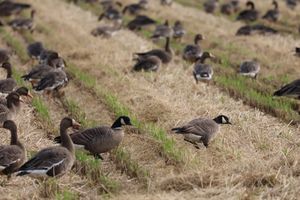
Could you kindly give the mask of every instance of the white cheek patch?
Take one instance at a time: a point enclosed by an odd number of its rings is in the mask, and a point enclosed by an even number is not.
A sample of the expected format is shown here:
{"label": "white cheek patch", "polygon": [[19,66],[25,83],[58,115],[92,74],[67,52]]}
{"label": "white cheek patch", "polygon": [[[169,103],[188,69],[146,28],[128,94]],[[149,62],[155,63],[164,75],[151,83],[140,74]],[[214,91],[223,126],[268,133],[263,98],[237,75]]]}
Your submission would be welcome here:
{"label": "white cheek patch", "polygon": [[121,118],[121,124],[124,125],[125,125],[125,122],[123,118]]}
{"label": "white cheek patch", "polygon": [[226,119],[223,117],[222,118],[222,123],[227,123]]}

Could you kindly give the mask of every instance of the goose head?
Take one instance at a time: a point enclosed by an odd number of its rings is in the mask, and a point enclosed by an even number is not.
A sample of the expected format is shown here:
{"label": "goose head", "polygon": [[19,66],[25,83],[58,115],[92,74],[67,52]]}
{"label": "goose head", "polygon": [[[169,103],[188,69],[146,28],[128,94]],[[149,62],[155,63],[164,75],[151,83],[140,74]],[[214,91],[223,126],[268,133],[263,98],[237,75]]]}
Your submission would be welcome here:
{"label": "goose head", "polygon": [[194,43],[197,44],[198,44],[198,42],[205,39],[205,37],[201,34],[196,34],[194,39]]}
{"label": "goose head", "polygon": [[66,117],[62,119],[60,124],[60,128],[65,130],[71,127],[75,129],[79,129],[81,126],[80,124],[73,119],[68,117]]}
{"label": "goose head", "polygon": [[223,115],[221,115],[217,116],[217,117],[213,119],[217,124],[232,124],[227,116]]}
{"label": "goose head", "polygon": [[133,126],[132,125],[130,118],[126,116],[120,116],[114,123],[112,126],[112,128],[120,128],[125,125]]}
{"label": "goose head", "polygon": [[10,110],[11,109],[15,107],[19,107],[21,101],[22,102],[24,101],[20,99],[20,95],[16,92],[12,92],[6,97],[7,101],[7,106]]}
{"label": "goose head", "polygon": [[277,10],[278,8],[278,2],[275,0],[273,0],[272,5],[274,5],[274,9]]}
{"label": "goose head", "polygon": [[12,74],[12,66],[9,62],[5,62],[2,64],[2,68],[4,68],[7,72],[7,78],[11,78]]}
{"label": "goose head", "polygon": [[21,96],[26,96],[32,98],[33,98],[33,97],[29,90],[27,90],[29,89],[25,87],[21,87],[19,88],[15,91],[15,92],[19,94]]}
{"label": "goose head", "polygon": [[249,6],[251,10],[254,10],[255,9],[255,5],[254,2],[250,1],[247,1],[246,5],[248,8]]}

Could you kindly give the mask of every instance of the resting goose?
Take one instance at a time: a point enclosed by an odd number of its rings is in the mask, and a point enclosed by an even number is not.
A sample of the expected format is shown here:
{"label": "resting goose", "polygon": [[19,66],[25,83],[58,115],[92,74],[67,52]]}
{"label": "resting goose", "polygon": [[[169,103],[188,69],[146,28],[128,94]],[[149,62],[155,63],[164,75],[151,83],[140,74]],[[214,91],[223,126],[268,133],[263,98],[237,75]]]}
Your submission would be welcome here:
{"label": "resting goose", "polygon": [[[21,87],[19,88],[13,92],[17,92],[15,93],[19,94],[20,98],[22,96],[30,97],[28,98],[33,98],[33,97],[29,91],[26,87]],[[4,94],[1,94],[0,97],[0,104],[2,104],[6,106],[7,106],[7,97],[9,94],[8,95]]]}
{"label": "resting goose", "polygon": [[247,1],[246,6],[251,8],[248,9],[248,8],[245,10],[241,11],[237,17],[237,20],[250,21],[256,21],[258,17],[258,12],[255,8],[255,4],[251,1]]}
{"label": "resting goose", "polygon": [[20,108],[20,104],[21,100],[20,101],[20,96],[19,94],[15,92],[11,92],[6,98],[7,99],[7,103],[6,105],[0,104],[0,124],[7,120],[10,120],[13,116],[18,110]]}
{"label": "resting goose", "polygon": [[7,93],[12,92],[17,85],[16,81],[12,78],[12,67],[10,63],[8,62],[6,62],[2,64],[2,68],[6,69],[7,73],[7,78],[5,79],[0,80],[0,92],[3,93]]}
{"label": "resting goose", "polygon": [[218,6],[218,0],[206,0],[203,5],[204,9],[207,13],[214,13],[214,12]]}
{"label": "resting goose", "polygon": [[256,79],[257,77],[258,72],[259,74],[260,69],[260,65],[257,61],[253,60],[255,61],[247,61],[243,62],[240,66],[240,69],[239,73],[244,76],[249,76]]}
{"label": "resting goose", "polygon": [[154,49],[147,52],[141,53],[135,53],[140,59],[151,56],[157,56],[162,62],[162,63],[166,64],[170,62],[171,62],[173,56],[171,55],[173,54],[171,49],[170,46],[170,39],[168,36],[166,39],[165,49],[164,50],[160,49]]}
{"label": "resting goose", "polygon": [[278,90],[273,93],[273,96],[293,96],[291,97],[296,96],[299,100],[300,98],[300,79],[298,79],[290,83],[285,85],[280,89]]}
{"label": "resting goose", "polygon": [[199,44],[199,41],[203,40],[205,38],[200,34],[196,34],[194,38],[194,44],[190,44],[185,47],[183,51],[183,59],[190,62],[194,62],[199,58],[201,57],[203,52]]}
{"label": "resting goose", "polygon": [[186,34],[186,32],[183,26],[182,22],[177,20],[174,25],[173,28],[173,37],[176,41],[176,39],[181,40],[184,35]]}
{"label": "resting goose", "polygon": [[32,6],[29,4],[21,3],[17,3],[9,0],[5,0],[0,3],[0,16],[9,16],[15,14],[19,14],[22,10],[27,9],[28,9]]}
{"label": "resting goose", "polygon": [[17,128],[16,124],[12,121],[10,120],[6,120],[1,127],[10,131],[11,137],[10,145],[4,145],[0,146],[0,175],[7,175],[9,179],[11,175],[11,174],[18,170],[21,165],[25,162],[25,149],[21,142],[19,141],[17,132]]}
{"label": "resting goose", "polygon": [[156,40],[162,38],[171,37],[173,33],[173,30],[169,27],[169,23],[167,19],[164,24],[160,25],[157,25],[151,37],[152,39]]}
{"label": "resting goose", "polygon": [[17,176],[21,176],[28,175],[32,177],[40,178],[55,177],[60,177],[70,171],[74,163],[75,159],[75,154],[74,145],[70,137],[67,133],[67,129],[71,127],[75,128],[79,128],[80,125],[74,120],[70,118],[66,117],[66,118],[62,119],[60,125],[60,131],[61,141],[62,141],[60,146],[49,147],[44,149],[40,151],[33,157],[23,165],[20,168],[17,172]]}
{"label": "resting goose", "polygon": [[193,75],[196,81],[196,83],[201,80],[211,80],[213,75],[213,70],[211,66],[212,65],[206,64],[204,63],[207,58],[214,58],[214,57],[211,53],[205,52],[204,52],[202,56],[197,60],[194,66]]}
{"label": "resting goose", "polygon": [[120,25],[122,22],[122,17],[123,17],[121,13],[116,9],[111,6],[110,6],[98,17],[98,21],[102,21],[100,20],[105,19],[118,22]]}
{"label": "resting goose", "polygon": [[274,0],[272,3],[274,5],[274,9],[268,10],[267,12],[262,18],[267,20],[270,21],[274,22],[278,21],[279,15],[278,5],[277,1]]}
{"label": "resting goose", "polygon": [[[132,125],[129,117],[125,116],[120,116],[112,125],[111,127],[107,126],[102,126],[96,127],[73,133],[70,136],[73,142],[77,148],[83,148],[88,151],[97,158],[104,159],[101,157],[101,153],[109,152],[111,150],[117,147],[122,141],[124,136],[124,132],[121,126],[128,125]],[[62,137],[60,136],[55,138],[55,142],[62,143]]]}
{"label": "resting goose", "polygon": [[138,58],[136,59],[137,63],[134,65],[133,70],[136,71],[142,71],[140,70],[149,71],[157,71],[160,67],[162,62],[161,61],[157,56],[148,56],[150,57]]}
{"label": "resting goose", "polygon": [[5,62],[9,62],[9,54],[7,50],[1,49],[0,50],[0,64],[3,64]]}
{"label": "resting goose", "polygon": [[161,5],[166,6],[171,6],[173,2],[173,0],[160,0],[161,4]]}
{"label": "resting goose", "polygon": [[96,37],[98,36],[106,38],[109,38],[115,35],[121,28],[121,24],[116,24],[112,26],[103,25],[105,26],[100,26],[96,28],[91,31],[91,34]]}
{"label": "resting goose", "polygon": [[250,35],[255,34],[264,35],[277,34],[278,32],[278,31],[270,27],[260,24],[256,24],[254,25],[246,25],[239,28],[236,34],[237,35]]}
{"label": "resting goose", "polygon": [[53,70],[54,70],[54,68],[48,65],[43,64],[39,64],[34,67],[26,74],[20,77],[22,78],[26,81],[28,81],[33,85],[31,86],[36,86],[37,83],[50,72]]}
{"label": "resting goose", "polygon": [[208,147],[209,143],[218,132],[221,124],[231,124],[228,117],[224,115],[220,115],[213,119],[201,118],[199,118],[195,119],[180,127],[173,128],[172,131],[175,131],[175,133],[182,134],[184,135],[184,140],[189,142],[193,144],[197,148],[199,148],[199,143],[203,143],[205,147]]}
{"label": "resting goose", "polygon": [[134,15],[141,14],[139,13],[147,9],[147,6],[148,2],[146,1],[141,1],[137,3],[130,4],[124,7],[124,10],[123,8],[122,12],[125,16],[126,12],[128,12],[132,15]]}
{"label": "resting goose", "polygon": [[127,25],[128,28],[133,31],[136,30],[140,30],[144,27],[155,24],[156,22],[156,21],[152,19],[145,15],[140,15],[138,16],[134,19],[130,21]]}
{"label": "resting goose", "polygon": [[27,47],[27,53],[30,58],[36,59],[38,60],[44,50],[45,50],[42,43],[40,42],[36,42],[29,44]]}
{"label": "resting goose", "polygon": [[32,33],[34,29],[34,20],[35,10],[32,10],[31,13],[31,17],[29,18],[23,18],[15,19],[9,22],[8,24],[15,30],[30,30]]}

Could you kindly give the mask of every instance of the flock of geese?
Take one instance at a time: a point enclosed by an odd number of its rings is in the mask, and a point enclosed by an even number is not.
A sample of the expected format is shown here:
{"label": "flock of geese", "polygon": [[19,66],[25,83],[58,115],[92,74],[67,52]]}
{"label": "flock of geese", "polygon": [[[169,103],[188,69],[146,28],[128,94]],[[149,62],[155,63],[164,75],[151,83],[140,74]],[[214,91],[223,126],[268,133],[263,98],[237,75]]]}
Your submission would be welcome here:
{"label": "flock of geese", "polygon": [[[2,94],[0,100],[0,119],[1,127],[10,131],[11,135],[11,144],[0,146],[0,173],[10,178],[13,173],[19,176],[27,175],[40,178],[61,176],[72,169],[75,159],[75,148],[85,149],[96,158],[103,159],[101,154],[116,148],[121,142],[124,136],[123,126],[132,126],[130,118],[126,116],[119,116],[111,126],[101,126],[77,131],[67,135],[67,129],[72,127],[79,130],[80,124],[68,117],[62,119],[60,125],[60,136],[55,138],[54,142],[61,144],[40,150],[26,162],[26,151],[22,143],[18,138],[17,127],[13,119],[20,108],[23,96],[31,98],[32,96],[26,87],[18,87],[12,76],[12,66],[10,62],[11,53],[7,50],[0,49],[0,66],[7,71],[7,78],[0,80],[0,90]],[[165,47],[161,49],[152,49],[148,51],[135,53],[133,71],[157,71],[163,65],[167,65],[173,60],[174,54],[170,45],[170,40],[179,41],[187,34],[182,21],[176,21],[172,27],[168,20],[158,26],[156,20],[152,19],[143,13],[147,11],[149,2],[144,0],[123,7],[122,3],[109,0],[101,1],[104,12],[100,14],[98,21],[105,20],[107,24],[99,26],[91,31],[92,36],[99,36],[107,38],[111,37],[123,28],[124,16],[128,14],[135,17],[127,23],[127,28],[132,31],[138,31],[152,25],[157,25],[150,38],[154,41],[165,39]],[[35,42],[27,46],[27,53],[35,64],[33,68],[21,77],[30,83],[33,90],[39,93],[52,94],[61,92],[61,88],[67,86],[68,78],[65,71],[66,62],[56,51],[45,48],[42,42]],[[179,127],[173,128],[173,132],[184,135],[184,140],[193,144],[197,149],[201,143],[207,148],[210,142],[219,130],[221,124],[232,124],[226,115],[219,115],[212,119],[202,118],[195,119]],[[27,30],[32,33],[34,29],[34,17],[35,11],[30,4],[17,3],[10,0],[0,1],[0,18],[2,26],[10,26],[14,30]],[[194,68],[192,73],[196,82],[203,81],[210,81],[213,77],[213,67],[204,61],[216,58],[212,53],[203,50],[200,43],[205,37],[199,33],[195,35],[193,43],[185,46],[182,50],[182,59],[193,64]],[[238,0],[233,0],[220,6],[221,12],[228,15],[238,11],[237,20],[256,21],[259,13],[255,10],[254,2],[247,1],[247,10],[240,11]],[[255,79],[260,71],[260,63],[256,60],[242,61],[238,74],[251,77]],[[300,95],[300,79],[286,85],[274,93],[275,96]],[[267,12],[262,18],[276,22],[279,14],[277,1],[273,1],[274,9]],[[217,6],[218,0],[212,0],[204,3],[205,12],[213,13]],[[31,8],[31,18],[16,17],[22,12]],[[162,6],[172,6],[172,0],[161,0]],[[295,55],[300,56],[300,49],[296,48]],[[96,0],[85,0],[91,3],[100,3]],[[74,3],[79,3],[75,0]]]}

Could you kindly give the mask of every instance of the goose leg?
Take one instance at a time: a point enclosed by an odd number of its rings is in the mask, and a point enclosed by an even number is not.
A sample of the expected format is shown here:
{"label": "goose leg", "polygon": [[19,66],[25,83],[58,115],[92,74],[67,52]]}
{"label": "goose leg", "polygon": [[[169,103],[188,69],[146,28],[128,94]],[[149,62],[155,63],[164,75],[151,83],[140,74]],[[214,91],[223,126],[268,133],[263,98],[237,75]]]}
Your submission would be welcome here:
{"label": "goose leg", "polygon": [[201,149],[200,148],[196,142],[193,142],[187,139],[184,139],[185,141],[190,143],[194,145],[193,146],[197,149]]}

